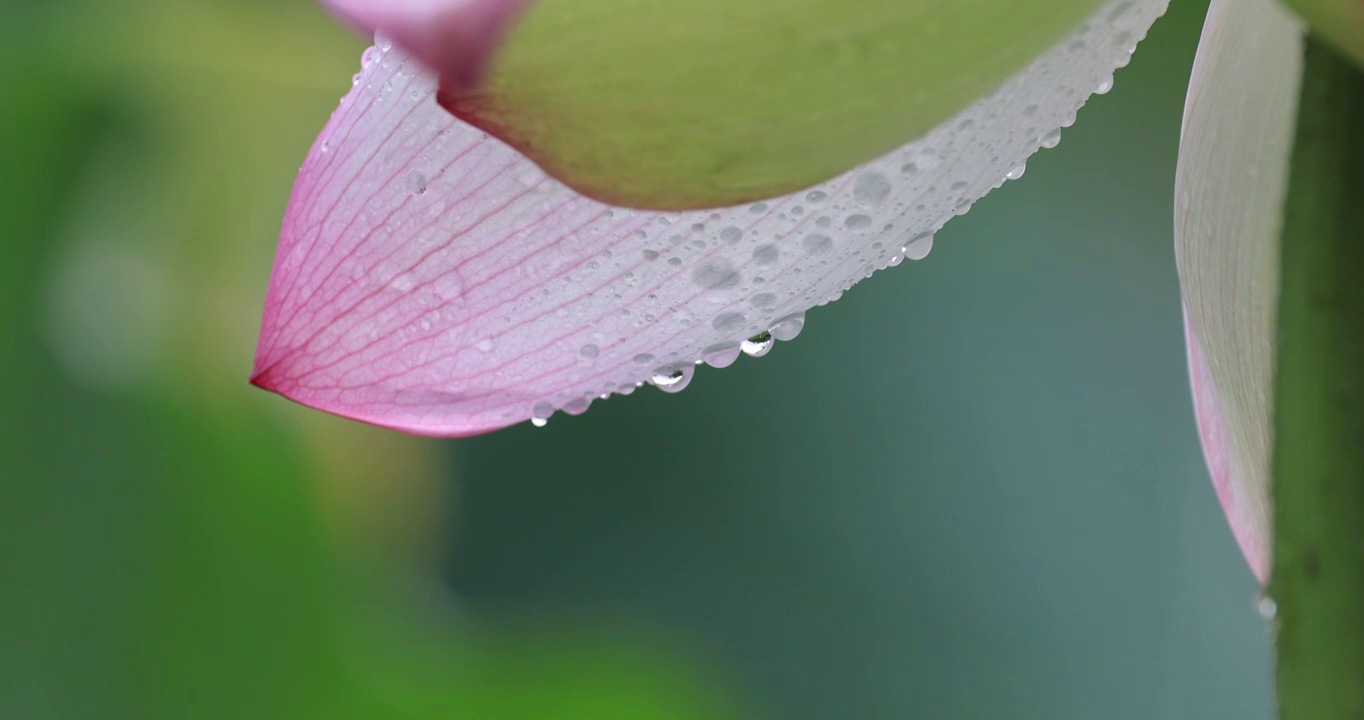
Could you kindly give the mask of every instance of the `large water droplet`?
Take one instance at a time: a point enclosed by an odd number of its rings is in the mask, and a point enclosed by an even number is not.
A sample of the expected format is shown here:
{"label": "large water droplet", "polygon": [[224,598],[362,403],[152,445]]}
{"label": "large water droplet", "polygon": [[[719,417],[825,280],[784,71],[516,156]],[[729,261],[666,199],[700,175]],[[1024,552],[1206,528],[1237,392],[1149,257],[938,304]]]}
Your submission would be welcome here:
{"label": "large water droplet", "polygon": [[704,360],[707,365],[719,369],[725,368],[733,364],[741,354],[741,348],[738,346],[719,346],[717,347],[708,349],[705,353]]}
{"label": "large water droplet", "polygon": [[864,230],[869,227],[872,223],[871,217],[865,214],[854,214],[845,219],[845,225],[848,229],[857,230]]}
{"label": "large water droplet", "polygon": [[546,401],[541,401],[533,407],[531,420],[534,427],[543,427],[548,424],[548,420],[554,411],[553,405]]}
{"label": "large water droplet", "polygon": [[813,234],[804,238],[802,242],[802,246],[807,253],[811,255],[825,255],[833,248],[833,241],[829,236],[821,234]]}
{"label": "large water droplet", "polygon": [[933,247],[934,239],[934,235],[930,233],[926,233],[912,239],[903,249],[903,253],[907,259],[918,261],[927,257],[930,253]]}
{"label": "large water droplet", "polygon": [[741,351],[745,354],[752,357],[761,357],[770,351],[774,343],[774,339],[770,332],[763,332],[744,341],[741,345]]}
{"label": "large water droplet", "polygon": [[661,390],[671,393],[681,392],[689,384],[694,374],[694,366],[686,365],[677,367],[659,370],[651,377],[651,382]]}
{"label": "large water droplet", "polygon": [[853,194],[856,201],[864,205],[876,205],[882,202],[889,194],[892,187],[890,181],[882,174],[874,171],[864,173],[858,176],[854,182]]}
{"label": "large water droplet", "polygon": [[742,282],[742,276],[732,263],[726,259],[721,258],[704,262],[695,269],[692,274],[693,280],[697,285],[710,290],[721,290],[734,288]]}
{"label": "large water droplet", "polygon": [[427,177],[422,172],[413,171],[408,175],[407,182],[408,188],[411,193],[415,195],[423,195],[427,190]]}
{"label": "large water droplet", "polygon": [[789,341],[794,339],[800,334],[804,327],[805,317],[803,313],[788,317],[777,323],[770,332],[771,336],[782,341]]}
{"label": "large water droplet", "polygon": [[1275,600],[1267,594],[1262,594],[1257,601],[1257,610],[1260,616],[1266,620],[1271,620],[1275,618],[1277,614],[1277,604]]}
{"label": "large water droplet", "polygon": [[748,319],[744,314],[737,312],[726,312],[717,316],[712,322],[712,326],[718,331],[727,333],[736,332],[742,329]]}
{"label": "large water droplet", "polygon": [[777,295],[773,293],[760,293],[750,298],[750,302],[756,309],[768,309],[773,307],[778,303],[779,299]]}
{"label": "large water droplet", "polygon": [[574,416],[581,415],[589,409],[591,401],[586,398],[580,398],[569,402],[564,406],[563,410],[567,413]]}

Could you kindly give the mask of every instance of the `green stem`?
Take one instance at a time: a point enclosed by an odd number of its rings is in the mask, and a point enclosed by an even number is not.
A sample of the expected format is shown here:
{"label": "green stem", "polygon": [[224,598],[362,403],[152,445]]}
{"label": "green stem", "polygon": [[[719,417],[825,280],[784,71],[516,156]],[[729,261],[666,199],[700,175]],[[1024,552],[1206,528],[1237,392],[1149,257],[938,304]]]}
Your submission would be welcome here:
{"label": "green stem", "polygon": [[1271,593],[1279,609],[1277,691],[1281,720],[1364,720],[1364,73],[1317,40],[1309,38],[1282,240],[1282,275],[1277,363],[1273,500],[1275,543]]}

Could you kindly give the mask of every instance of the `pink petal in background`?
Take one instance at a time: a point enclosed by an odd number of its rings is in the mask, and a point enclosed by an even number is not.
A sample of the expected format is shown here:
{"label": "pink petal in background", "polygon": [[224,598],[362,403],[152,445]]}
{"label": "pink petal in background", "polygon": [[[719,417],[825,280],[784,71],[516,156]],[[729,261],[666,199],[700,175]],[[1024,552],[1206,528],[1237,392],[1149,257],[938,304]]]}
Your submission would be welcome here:
{"label": "pink petal in background", "polygon": [[1207,364],[1201,344],[1188,323],[1186,314],[1186,335],[1187,357],[1195,414],[1205,459],[1216,493],[1238,545],[1257,579],[1264,585],[1268,583],[1270,558],[1267,533],[1257,507],[1258,499],[1251,496],[1253,489],[1246,487],[1234,471],[1234,449],[1213,375]]}
{"label": "pink petal in background", "polygon": [[1279,239],[1302,73],[1304,26],[1279,0],[1212,0],[1189,85],[1175,185],[1175,250],[1184,302],[1189,365],[1197,419],[1210,473],[1232,531],[1258,580],[1266,583],[1272,563],[1271,453],[1273,445],[1273,382],[1279,284]]}
{"label": "pink petal in background", "polygon": [[472,87],[481,80],[497,46],[519,14],[533,0],[323,0],[324,5],[368,36],[379,33],[391,38],[437,72],[447,87]]}
{"label": "pink petal in background", "polygon": [[994,187],[1023,173],[1023,161],[1040,147],[1052,147],[1090,93],[1106,91],[1145,30],[1165,8],[1165,0],[1115,0],[1069,38],[995,92],[914,143],[808,191],[746,206],[684,213],[647,212],[609,207],[574,193],[500,142],[456,120],[436,105],[436,76],[385,40],[367,52],[356,85],[318,138],[300,173],[284,222],[266,304],[252,382],[324,411],[419,434],[463,437],[531,419],[542,421],[558,410],[580,414],[597,398],[628,393],[647,381],[672,392],[685,387],[699,361],[720,368],[800,333],[807,309],[832,300],[873,271],[926,255],[935,231]]}

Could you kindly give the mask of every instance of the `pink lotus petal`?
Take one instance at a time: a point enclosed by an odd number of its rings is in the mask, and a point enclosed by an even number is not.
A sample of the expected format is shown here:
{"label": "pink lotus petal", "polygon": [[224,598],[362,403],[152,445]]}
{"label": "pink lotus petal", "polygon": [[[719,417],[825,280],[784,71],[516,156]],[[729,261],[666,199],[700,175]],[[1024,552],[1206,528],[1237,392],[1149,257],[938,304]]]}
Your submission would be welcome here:
{"label": "pink lotus petal", "polygon": [[1186,313],[1186,338],[1190,379],[1195,413],[1205,458],[1215,491],[1238,545],[1256,577],[1263,586],[1268,582],[1270,561],[1268,523],[1265,504],[1246,483],[1243,476],[1236,468],[1235,450],[1212,372],[1207,364],[1201,344],[1188,322]]}
{"label": "pink lotus petal", "polygon": [[380,33],[393,39],[435,70],[450,87],[472,87],[480,81],[497,46],[518,15],[532,0],[323,0],[323,4],[368,35]]}
{"label": "pink lotus petal", "polygon": [[727,366],[742,352],[761,356],[773,341],[794,338],[809,308],[830,300],[873,271],[925,253],[932,233],[991,189],[1022,173],[1022,162],[1040,146],[1052,146],[1090,92],[1111,87],[1113,69],[1125,64],[1135,44],[1165,6],[1165,0],[1119,0],[990,96],[914,143],[808,191],[748,206],[683,214],[615,209],[573,193],[510,148],[449,116],[435,104],[436,76],[384,41],[366,54],[364,71],[319,138],[303,167],[288,208],[266,306],[252,382],[318,409],[419,434],[463,437],[534,418],[543,420],[558,409],[577,414],[600,396],[630,392],[645,381],[675,391],[688,383],[697,360]]}
{"label": "pink lotus petal", "polygon": [[1267,582],[1272,548],[1269,491],[1272,426],[1274,344],[1279,275],[1279,238],[1302,68],[1303,26],[1278,0],[1214,0],[1211,4],[1189,88],[1176,179],[1175,247],[1185,307],[1190,371],[1200,432],[1213,482],[1235,536],[1252,569],[1261,582]]}

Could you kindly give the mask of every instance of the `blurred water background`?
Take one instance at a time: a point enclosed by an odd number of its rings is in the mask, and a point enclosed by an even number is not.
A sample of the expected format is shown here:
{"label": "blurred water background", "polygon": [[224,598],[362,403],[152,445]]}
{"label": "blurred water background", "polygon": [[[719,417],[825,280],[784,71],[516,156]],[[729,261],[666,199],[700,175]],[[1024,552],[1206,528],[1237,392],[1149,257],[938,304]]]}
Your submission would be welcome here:
{"label": "blurred water background", "polygon": [[412,439],[304,410],[245,385],[280,216],[299,162],[357,68],[362,44],[304,0],[8,0],[0,6],[0,369],[7,381],[0,438],[0,719],[250,718],[697,719],[1043,718],[1057,720],[1269,718],[1267,625],[1255,612],[1256,586],[1226,530],[1201,461],[1187,394],[1171,236],[1172,182],[1184,90],[1206,1],[1177,1],[1107,96],[1093,100],[1059,146],[942,232],[929,259],[884,272],[812,315],[801,339],[724,371],[706,370],[678,397],[650,391],[595,404],[590,413],[459,442]]}

